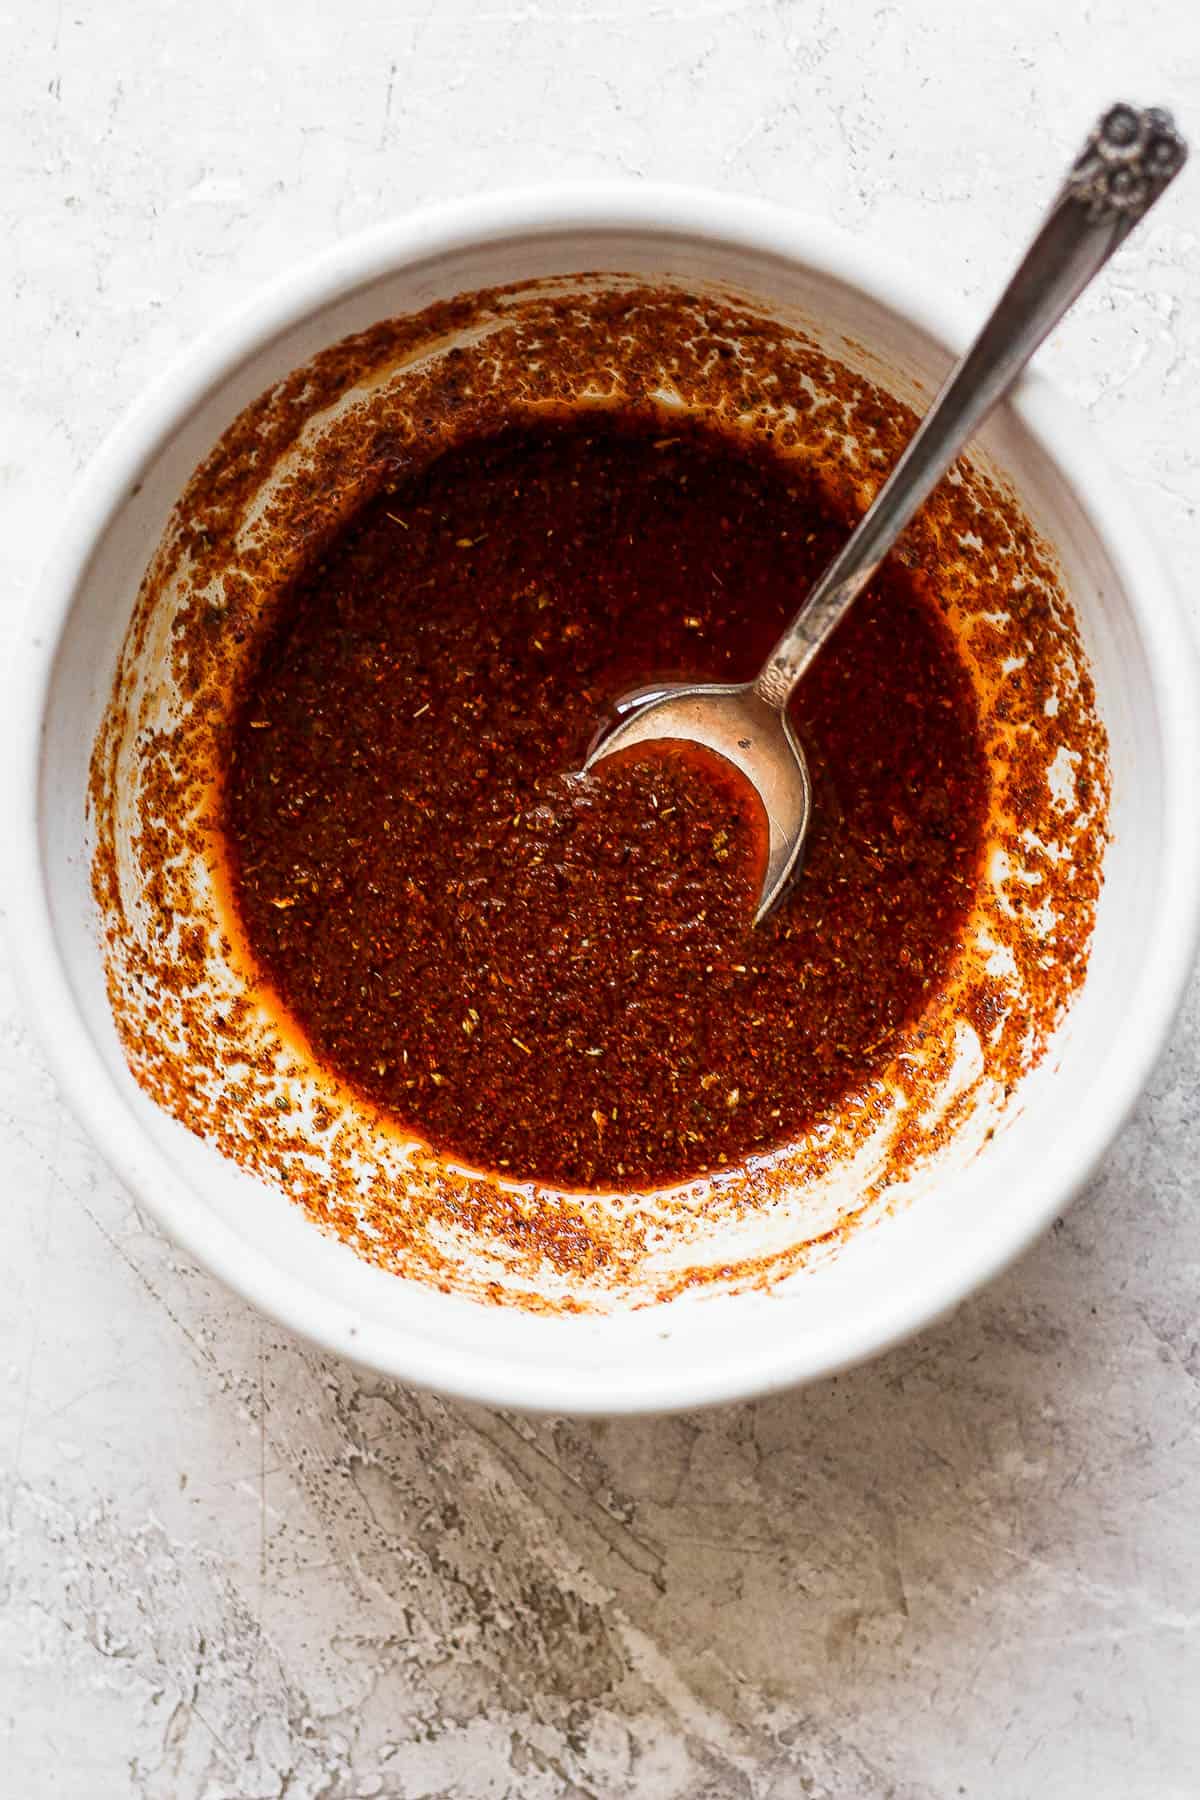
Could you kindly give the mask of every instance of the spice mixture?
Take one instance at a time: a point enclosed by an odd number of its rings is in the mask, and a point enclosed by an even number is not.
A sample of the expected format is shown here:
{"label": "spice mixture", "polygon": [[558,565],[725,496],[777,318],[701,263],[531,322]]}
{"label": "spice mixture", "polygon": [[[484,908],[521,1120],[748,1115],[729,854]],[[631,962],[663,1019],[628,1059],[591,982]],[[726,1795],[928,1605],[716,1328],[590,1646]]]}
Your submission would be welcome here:
{"label": "spice mixture", "polygon": [[815,810],[803,873],[771,920],[753,927],[765,823],[750,789],[724,765],[700,766],[696,753],[623,754],[585,777],[577,773],[606,708],[621,692],[660,676],[747,679],[849,526],[798,463],[716,430],[592,411],[519,426],[457,447],[368,503],[294,585],[243,684],[226,772],[224,819],[230,881],[252,955],[319,1060],[449,1160],[569,1189],[659,1187],[791,1142],[889,1057],[895,1037],[946,971],[975,892],[989,791],[972,684],[922,574],[890,561],[803,684],[793,710],[814,778]]}
{"label": "spice mixture", "polygon": [[[160,529],[128,623],[90,765],[91,872],[110,1012],[133,1078],[156,1105],[262,1186],[246,1228],[268,1232],[280,1194],[372,1266],[478,1302],[579,1313],[776,1284],[979,1155],[1005,1124],[1084,980],[1102,876],[1109,788],[1106,738],[1076,614],[1053,554],[984,450],[962,459],[912,522],[893,562],[815,667],[797,708],[818,789],[807,867],[784,912],[764,931],[748,929],[736,901],[754,828],[692,766],[660,765],[585,788],[567,781],[612,697],[658,673],[748,674],[846,523],[862,514],[916,423],[872,353],[737,295],[604,271],[459,294],[334,342],[247,403],[197,467]],[[679,1033],[674,1064],[638,1053],[667,1023]],[[619,1186],[584,1190],[519,1177],[528,1167]],[[625,897],[670,878],[685,891],[644,906]],[[651,925],[696,935],[657,956]],[[587,413],[552,440],[531,422]],[[687,1183],[654,1189],[637,1183],[691,1167]],[[688,885],[706,893],[705,921],[686,911]],[[606,842],[632,861],[617,881]],[[472,869],[473,844],[499,844]]]}

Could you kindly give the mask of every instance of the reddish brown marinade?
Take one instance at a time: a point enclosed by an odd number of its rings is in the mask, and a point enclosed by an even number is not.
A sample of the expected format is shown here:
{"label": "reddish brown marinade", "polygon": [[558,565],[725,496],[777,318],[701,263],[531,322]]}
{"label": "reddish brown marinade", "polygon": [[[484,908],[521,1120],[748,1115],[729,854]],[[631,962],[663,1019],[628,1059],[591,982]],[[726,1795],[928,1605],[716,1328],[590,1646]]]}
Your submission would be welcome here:
{"label": "reddish brown marinade", "polygon": [[924,578],[892,559],[806,681],[794,709],[815,782],[815,811],[803,874],[772,920],[752,927],[762,834],[758,808],[739,783],[680,755],[618,760],[586,779],[574,773],[611,698],[658,675],[746,678],[847,529],[800,468],[759,447],[703,430],[596,413],[522,427],[454,450],[366,507],[285,600],[240,702],[226,782],[225,819],[231,885],[252,954],[320,1061],[446,1157],[567,1188],[659,1186],[790,1142],[886,1062],[891,1041],[946,970],[974,892],[988,797],[971,684]]}

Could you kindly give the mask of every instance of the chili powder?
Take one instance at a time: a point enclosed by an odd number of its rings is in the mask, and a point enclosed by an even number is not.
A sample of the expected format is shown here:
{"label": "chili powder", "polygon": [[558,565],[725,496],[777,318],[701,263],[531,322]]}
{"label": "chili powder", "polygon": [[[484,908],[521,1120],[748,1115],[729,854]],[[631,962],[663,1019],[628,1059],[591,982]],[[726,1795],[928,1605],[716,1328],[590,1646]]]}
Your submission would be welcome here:
{"label": "chili powder", "polygon": [[222,814],[231,888],[254,960],[317,1057],[367,1100],[453,1161],[570,1190],[660,1187],[789,1144],[887,1063],[891,1043],[949,968],[977,883],[989,784],[971,683],[924,574],[890,558],[801,686],[792,711],[812,772],[816,804],[802,873],[771,920],[752,926],[764,835],[757,802],[740,780],[688,753],[616,758],[585,777],[576,773],[613,698],[654,678],[748,679],[849,527],[803,467],[763,445],[687,421],[594,411],[524,423],[455,448],[367,504],[286,595],[237,704]]}

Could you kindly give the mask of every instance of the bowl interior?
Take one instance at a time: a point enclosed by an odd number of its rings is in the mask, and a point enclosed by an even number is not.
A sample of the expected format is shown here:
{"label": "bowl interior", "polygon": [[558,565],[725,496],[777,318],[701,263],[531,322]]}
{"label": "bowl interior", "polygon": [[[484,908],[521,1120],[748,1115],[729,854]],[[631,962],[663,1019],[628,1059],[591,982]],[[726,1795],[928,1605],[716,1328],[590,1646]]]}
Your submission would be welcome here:
{"label": "bowl interior", "polygon": [[806,326],[827,349],[920,406],[950,364],[951,348],[908,301],[885,297],[880,282],[823,252],[802,256],[767,242],[650,224],[499,227],[469,243],[449,240],[407,257],[380,252],[270,304],[175,385],[113,448],[60,560],[70,602],[48,677],[36,798],[40,866],[59,981],[58,1061],[78,1104],[117,1168],[173,1234],[233,1285],[292,1326],[384,1371],[492,1400],[567,1410],[682,1405],[746,1392],[825,1371],[866,1353],[950,1306],[1050,1220],[1128,1099],[1130,1025],[1143,1009],[1167,864],[1162,692],[1132,594],[1128,558],[1109,518],[1103,530],[1039,427],[1037,396],[995,414],[980,445],[1056,553],[1076,611],[1111,747],[1111,837],[1087,980],[1051,1047],[982,1151],[831,1257],[774,1289],[589,1317],[544,1317],[478,1304],[382,1273],[317,1232],[288,1200],[241,1173],[151,1104],[130,1078],[108,1009],[91,890],[84,813],[88,763],[137,586],[190,472],[240,410],[272,382],[350,332],[461,292],[503,282],[597,270],[733,287]]}

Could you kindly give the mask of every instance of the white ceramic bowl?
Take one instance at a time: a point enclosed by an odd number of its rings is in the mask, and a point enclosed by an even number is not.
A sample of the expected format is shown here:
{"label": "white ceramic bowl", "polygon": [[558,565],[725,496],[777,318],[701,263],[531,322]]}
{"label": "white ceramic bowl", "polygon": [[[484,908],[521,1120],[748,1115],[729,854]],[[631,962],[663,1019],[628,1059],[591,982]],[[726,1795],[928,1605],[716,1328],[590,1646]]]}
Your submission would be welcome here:
{"label": "white ceramic bowl", "polygon": [[1023,1086],[1017,1118],[971,1165],[775,1294],[727,1295],[587,1318],[526,1316],[397,1281],[319,1235],[286,1200],[263,1189],[256,1205],[213,1176],[211,1154],[150,1103],[129,1079],[105,1002],[83,824],[87,761],[134,595],[170,508],[195,465],[241,408],[279,377],[346,333],[461,291],[522,278],[600,268],[730,283],[769,302],[787,300],[866,346],[903,382],[935,384],[967,336],[962,322],[917,277],[824,226],[755,203],[665,188],[551,189],[447,206],[358,238],[280,281],[188,353],[135,408],[98,454],[63,528],[20,646],[14,689],[13,849],[9,899],[15,958],[33,1017],[65,1093],[111,1164],[140,1201],[184,1248],[255,1304],[297,1331],[387,1375],[496,1403],[566,1412],[670,1409],[735,1398],[816,1378],[876,1352],[942,1314],[1002,1268],[1051,1222],[1091,1172],[1131,1108],[1167,1035],[1193,959],[1200,891],[1200,834],[1194,825],[1200,695],[1193,645],[1156,553],[1077,419],[1043,379],[1031,378],[990,424],[982,444],[1058,554],[1078,615],[1111,745],[1113,835],[1087,979],[1046,1059]]}

